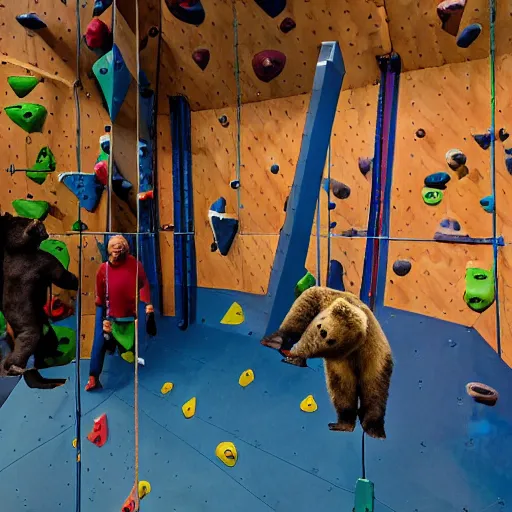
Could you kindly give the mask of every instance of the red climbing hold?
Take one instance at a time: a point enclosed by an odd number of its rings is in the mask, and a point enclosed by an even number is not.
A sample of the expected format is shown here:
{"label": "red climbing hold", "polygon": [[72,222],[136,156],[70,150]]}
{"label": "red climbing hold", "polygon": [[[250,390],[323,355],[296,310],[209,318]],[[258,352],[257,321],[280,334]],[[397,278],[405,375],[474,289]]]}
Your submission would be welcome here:
{"label": "red climbing hold", "polygon": [[286,61],[286,55],[276,50],[264,50],[253,57],[252,63],[253,69],[257,77],[262,81],[268,83],[279,75],[283,71]]}
{"label": "red climbing hold", "polygon": [[208,65],[210,60],[210,51],[207,49],[202,48],[194,51],[192,55],[193,60],[197,64],[200,69],[204,71]]}
{"label": "red climbing hold", "polygon": [[102,160],[95,165],[94,170],[95,173],[98,180],[102,185],[107,186],[108,184],[108,163],[106,160]]}
{"label": "red climbing hold", "polygon": [[153,199],[154,197],[154,191],[152,190],[148,190],[150,191],[143,192],[138,194],[138,197],[140,201],[144,201],[149,199]]}
{"label": "red climbing hold", "polygon": [[140,501],[138,489],[138,485],[134,485],[129,496],[125,501],[121,510],[121,512],[139,512]]}
{"label": "red climbing hold", "polygon": [[437,13],[442,23],[442,29],[453,36],[457,36],[463,14],[466,4],[466,0],[445,0],[438,4]]}
{"label": "red climbing hold", "polygon": [[44,308],[45,313],[51,321],[58,321],[67,318],[73,314],[73,308],[62,302],[58,297],[53,296],[49,298]]}
{"label": "red climbing hold", "polygon": [[102,447],[106,443],[108,436],[108,431],[107,418],[106,414],[102,414],[102,415],[94,420],[94,425],[92,431],[87,435],[88,440],[94,444],[98,447]]}
{"label": "red climbing hold", "polygon": [[291,18],[287,17],[281,22],[280,26],[280,30],[284,33],[288,33],[293,30],[296,26],[296,22]]}
{"label": "red climbing hold", "polygon": [[85,42],[89,49],[94,50],[102,49],[106,52],[112,48],[112,34],[108,26],[104,22],[97,18],[93,18],[87,27],[85,34]]}

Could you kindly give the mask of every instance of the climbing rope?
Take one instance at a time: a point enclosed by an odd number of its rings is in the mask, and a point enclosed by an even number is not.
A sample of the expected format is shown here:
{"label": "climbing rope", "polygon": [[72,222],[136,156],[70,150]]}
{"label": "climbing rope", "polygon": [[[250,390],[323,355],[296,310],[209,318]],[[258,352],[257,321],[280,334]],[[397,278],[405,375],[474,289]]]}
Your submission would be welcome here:
{"label": "climbing rope", "polygon": [[[238,22],[236,4],[236,0],[232,0],[233,18],[234,42],[234,69],[237,92],[237,133],[236,168],[236,180],[241,184],[241,111],[242,107],[240,75],[239,58]],[[240,186],[237,189],[237,211],[239,222],[240,220],[241,194]]]}

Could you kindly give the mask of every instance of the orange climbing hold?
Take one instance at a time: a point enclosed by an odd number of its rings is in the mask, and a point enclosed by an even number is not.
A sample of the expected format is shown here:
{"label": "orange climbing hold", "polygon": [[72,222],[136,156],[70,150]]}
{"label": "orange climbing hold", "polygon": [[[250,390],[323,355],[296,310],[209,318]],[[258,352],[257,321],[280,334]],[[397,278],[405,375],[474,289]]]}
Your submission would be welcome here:
{"label": "orange climbing hold", "polygon": [[139,512],[140,503],[139,494],[137,485],[134,485],[129,496],[124,503],[121,512]]}
{"label": "orange climbing hold", "polygon": [[437,13],[442,23],[442,29],[453,36],[457,36],[466,4],[466,0],[445,0],[438,4]]}
{"label": "orange climbing hold", "polygon": [[89,441],[96,445],[98,447],[102,447],[106,442],[108,438],[108,434],[107,415],[103,414],[94,420],[94,424],[93,428],[87,437]]}

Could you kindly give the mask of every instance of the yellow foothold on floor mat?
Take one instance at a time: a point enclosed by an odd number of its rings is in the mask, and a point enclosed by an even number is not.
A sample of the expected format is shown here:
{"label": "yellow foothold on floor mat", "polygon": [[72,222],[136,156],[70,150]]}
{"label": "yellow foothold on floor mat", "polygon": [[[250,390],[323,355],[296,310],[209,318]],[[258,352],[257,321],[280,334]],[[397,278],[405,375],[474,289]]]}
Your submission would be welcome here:
{"label": "yellow foothold on floor mat", "polygon": [[318,408],[318,407],[313,397],[313,395],[309,395],[300,403],[300,407],[302,411],[307,412],[315,412]]}
{"label": "yellow foothold on floor mat", "polygon": [[134,363],[135,359],[134,353],[130,351],[128,351],[123,353],[122,352],[121,356],[126,362],[130,363]]}
{"label": "yellow foothold on floor mat", "polygon": [[182,411],[184,415],[187,419],[191,418],[195,415],[196,405],[196,399],[197,398],[193,397],[182,406]]}
{"label": "yellow foothold on floor mat", "polygon": [[139,499],[142,499],[151,492],[151,486],[149,482],[147,481],[139,481],[138,488]]}
{"label": "yellow foothold on floor mat", "polygon": [[72,444],[75,449],[77,446],[77,438],[74,438]]}
{"label": "yellow foothold on floor mat", "polygon": [[218,458],[226,465],[230,467],[235,466],[238,457],[236,448],[233,443],[229,442],[221,442],[217,447],[215,453]]}
{"label": "yellow foothold on floor mat", "polygon": [[172,382],[167,382],[162,386],[161,391],[162,394],[166,394],[170,392],[173,389],[174,385]]}
{"label": "yellow foothold on floor mat", "polygon": [[243,387],[245,387],[252,383],[254,380],[254,374],[253,370],[249,369],[248,369],[241,374],[239,380],[239,385]]}
{"label": "yellow foothold on floor mat", "polygon": [[220,323],[228,325],[239,325],[243,323],[245,319],[243,311],[241,306],[237,302],[233,302],[233,303],[228,310],[222,319]]}

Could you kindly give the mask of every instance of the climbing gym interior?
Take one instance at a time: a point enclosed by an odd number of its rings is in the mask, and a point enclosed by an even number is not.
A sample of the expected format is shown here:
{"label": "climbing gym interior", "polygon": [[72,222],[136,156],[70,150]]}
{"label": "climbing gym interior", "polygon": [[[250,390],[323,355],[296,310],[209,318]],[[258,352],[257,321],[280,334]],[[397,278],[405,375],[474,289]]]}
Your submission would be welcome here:
{"label": "climbing gym interior", "polygon": [[[0,5],[0,282],[2,286],[0,397],[0,510],[7,512],[220,512],[325,512],[512,512],[512,352],[512,215],[507,206],[512,194],[512,105],[508,83],[512,76],[512,1],[500,0],[5,0]],[[363,419],[367,405],[361,398],[355,428],[340,428],[339,404],[349,385],[359,394],[369,373],[380,367],[381,346],[370,346],[370,326],[391,349],[393,362],[383,435],[376,435]],[[306,301],[320,316],[278,346],[263,342],[279,330],[292,305]],[[333,339],[316,321],[352,325],[334,305],[344,304],[364,325],[360,337],[351,326],[341,340]],[[352,352],[329,347],[299,365],[292,354],[308,334],[311,344],[360,343]],[[319,305],[327,294],[338,297],[331,305]],[[350,363],[365,354],[365,366]]]}

